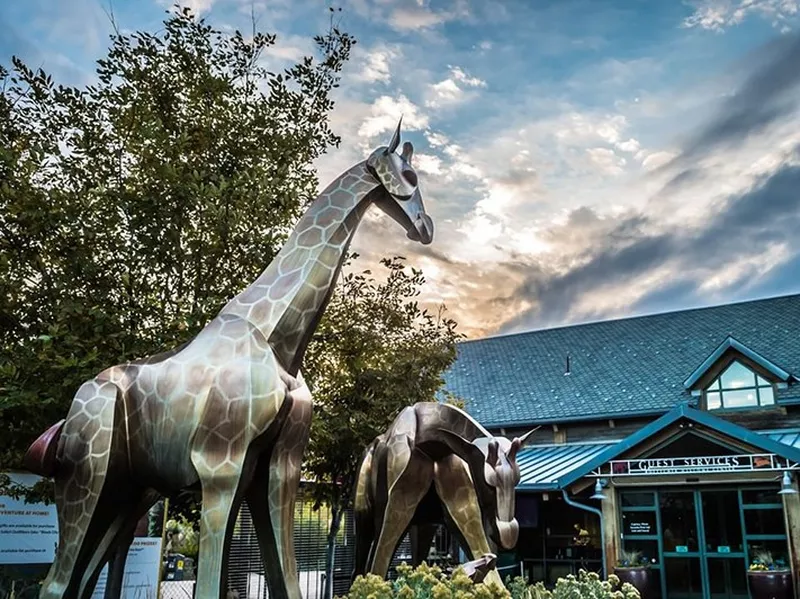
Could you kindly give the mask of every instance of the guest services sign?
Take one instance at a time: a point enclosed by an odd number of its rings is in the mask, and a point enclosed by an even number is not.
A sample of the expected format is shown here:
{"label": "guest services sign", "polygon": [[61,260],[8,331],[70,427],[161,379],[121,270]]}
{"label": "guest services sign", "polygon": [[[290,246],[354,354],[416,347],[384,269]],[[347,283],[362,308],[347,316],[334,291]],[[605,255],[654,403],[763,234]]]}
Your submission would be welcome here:
{"label": "guest services sign", "polygon": [[708,456],[659,458],[651,459],[619,460],[610,462],[611,474],[615,476],[630,476],[676,474],[708,474],[722,472],[743,472],[784,469],[787,465],[778,463],[777,455],[772,454],[750,454],[746,455]]}

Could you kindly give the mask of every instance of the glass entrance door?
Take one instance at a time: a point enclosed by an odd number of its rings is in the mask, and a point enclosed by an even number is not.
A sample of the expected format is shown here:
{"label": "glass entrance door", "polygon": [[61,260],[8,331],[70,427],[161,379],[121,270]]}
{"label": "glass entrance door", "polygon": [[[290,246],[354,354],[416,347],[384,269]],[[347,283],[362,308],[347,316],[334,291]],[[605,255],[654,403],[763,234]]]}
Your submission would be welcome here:
{"label": "glass entrance door", "polygon": [[777,488],[746,487],[738,488],[710,487],[702,489],[675,488],[622,490],[620,497],[620,509],[623,549],[639,552],[651,562],[655,599],[749,599],[746,568],[760,552],[770,552],[774,558],[788,562],[788,547],[781,499]]}
{"label": "glass entrance door", "polygon": [[705,490],[699,492],[701,504],[702,527],[701,531],[704,547],[704,556],[706,575],[708,582],[708,595],[710,599],[749,599],[747,583],[745,551],[738,492],[734,490]]}
{"label": "glass entrance door", "polygon": [[658,493],[661,530],[663,547],[662,554],[667,599],[704,599],[703,588],[703,553],[698,534],[699,528],[696,491],[665,491]]}
{"label": "glass entrance door", "polygon": [[748,599],[744,540],[738,490],[694,490],[690,491],[667,491],[658,493],[663,545],[664,576],[666,584],[666,598],[674,599]]}

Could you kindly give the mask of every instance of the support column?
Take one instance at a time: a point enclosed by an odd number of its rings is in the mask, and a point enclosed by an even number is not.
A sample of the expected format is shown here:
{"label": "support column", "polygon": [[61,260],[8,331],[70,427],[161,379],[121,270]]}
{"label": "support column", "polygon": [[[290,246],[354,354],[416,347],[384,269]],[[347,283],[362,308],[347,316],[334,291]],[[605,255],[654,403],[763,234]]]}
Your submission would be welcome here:
{"label": "support column", "polygon": [[617,562],[621,545],[621,540],[619,510],[619,495],[616,488],[610,485],[602,491],[606,497],[601,503],[601,507],[603,516],[604,538],[605,545],[603,549],[605,555],[607,568],[606,577],[612,573]]}
{"label": "support column", "polygon": [[800,494],[798,494],[798,484],[796,480],[792,480],[792,487],[796,493],[782,495],[782,500],[784,512],[789,552],[789,561],[791,566],[794,589],[800,589]]}

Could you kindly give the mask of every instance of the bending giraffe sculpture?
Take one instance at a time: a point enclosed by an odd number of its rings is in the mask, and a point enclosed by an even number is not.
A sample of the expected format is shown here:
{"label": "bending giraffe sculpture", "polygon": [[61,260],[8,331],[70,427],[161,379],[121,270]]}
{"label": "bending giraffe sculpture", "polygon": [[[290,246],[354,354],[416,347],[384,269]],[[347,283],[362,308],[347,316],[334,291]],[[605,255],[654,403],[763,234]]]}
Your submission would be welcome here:
{"label": "bending giraffe sculpture", "polygon": [[282,249],[258,279],[237,296],[189,343],[165,354],[108,368],[80,386],[65,420],[55,425],[32,444],[25,459],[27,469],[54,478],[60,536],[55,560],[43,584],[40,598],[89,598],[104,564],[110,561],[109,587],[120,587],[125,550],[131,543],[135,524],[160,495],[171,496],[181,490],[199,488],[203,495],[196,597],[206,599],[224,596],[227,579],[227,549],[240,502],[245,499],[250,507],[272,599],[301,599],[293,540],[294,504],[311,421],[312,399],[299,370],[308,342],[326,307],[356,228],[369,205],[375,204],[405,228],[409,239],[429,245],[433,236],[433,222],[425,211],[411,160],[414,148],[406,141],[399,156],[400,124],[389,143],[335,179],[307,209]]}
{"label": "bending giraffe sculpture", "polygon": [[369,572],[385,577],[393,555],[406,531],[412,526],[412,560],[417,566],[426,556],[435,532],[434,522],[443,517],[471,558],[491,565],[491,572],[481,574],[502,586],[502,581],[496,570],[489,542],[502,549],[514,549],[518,535],[518,524],[515,518],[515,489],[521,477],[515,457],[534,431],[513,440],[493,436],[465,412],[451,405],[428,402],[416,404],[401,411],[386,433],[377,437],[364,453],[356,482],[354,508],[356,547],[354,577]]}

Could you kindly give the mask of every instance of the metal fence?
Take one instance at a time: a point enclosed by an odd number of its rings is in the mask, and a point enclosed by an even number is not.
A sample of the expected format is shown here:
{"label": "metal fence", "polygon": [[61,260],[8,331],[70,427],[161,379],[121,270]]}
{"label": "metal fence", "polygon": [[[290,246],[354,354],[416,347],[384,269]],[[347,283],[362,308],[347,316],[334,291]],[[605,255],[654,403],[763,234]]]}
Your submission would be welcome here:
{"label": "metal fence", "polygon": [[[294,536],[301,591],[305,599],[323,599],[326,571],[327,534],[330,525],[331,513],[327,505],[313,510],[313,502],[302,489],[296,505]],[[259,548],[248,507],[243,504],[233,532],[230,552],[228,583],[230,599],[268,599],[269,595]],[[38,597],[39,585],[48,572],[49,564],[34,565],[0,566],[0,599],[34,599]],[[347,511],[343,516],[341,527],[334,546],[333,596],[341,596],[347,593],[354,564],[354,524],[351,511]],[[194,567],[190,566],[183,580],[161,580],[160,599],[194,599]],[[406,534],[394,556],[392,570],[402,561],[411,562],[410,542]],[[435,541],[437,549],[449,547],[450,539],[446,532],[440,530]],[[144,593],[136,593],[142,595],[130,599],[157,599]]]}
{"label": "metal fence", "polygon": [[[332,513],[326,505],[313,510],[313,501],[301,490],[296,506],[294,532],[295,549],[298,563],[299,582],[304,599],[324,599],[326,568],[327,538]],[[268,599],[269,595],[259,548],[249,509],[243,503],[232,537],[228,577],[229,599]],[[349,590],[351,574],[354,566],[354,523],[351,511],[345,511],[334,547],[333,572],[333,596],[342,596]],[[192,599],[194,581],[182,581],[162,581],[161,586],[161,599]],[[411,562],[411,545],[407,534],[397,549],[392,564],[392,570],[403,561]],[[450,540],[446,532],[440,530],[435,540],[437,548],[447,546]]]}

